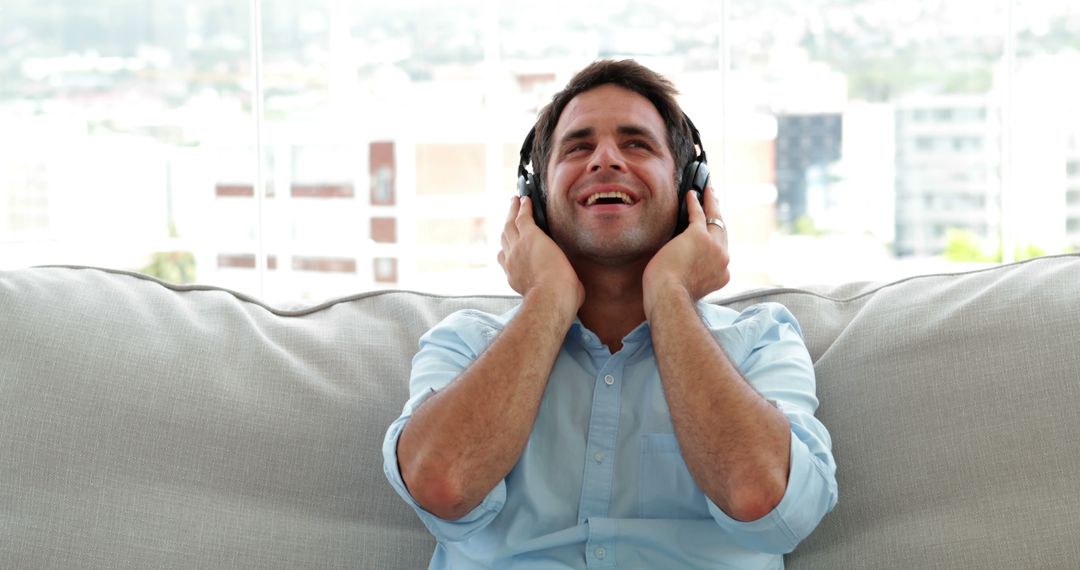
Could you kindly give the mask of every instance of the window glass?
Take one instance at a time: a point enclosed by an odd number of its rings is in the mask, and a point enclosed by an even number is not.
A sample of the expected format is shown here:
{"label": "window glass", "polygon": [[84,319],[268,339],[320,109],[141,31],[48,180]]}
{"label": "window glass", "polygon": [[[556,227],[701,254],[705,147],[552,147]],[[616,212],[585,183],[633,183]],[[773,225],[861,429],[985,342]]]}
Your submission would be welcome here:
{"label": "window glass", "polygon": [[1069,200],[1070,194],[1080,191],[1080,147],[1077,143],[1080,137],[1080,77],[1075,71],[1080,68],[1080,12],[1075,3],[1067,0],[1015,0],[1016,57],[1013,90],[1013,135],[1010,150],[1014,164],[1007,208],[1016,215],[1006,234],[1015,257],[1069,250],[1080,252],[1080,205]]}
{"label": "window glass", "polygon": [[966,0],[953,2],[684,0],[677,9],[659,0],[526,2],[522,0],[280,1],[253,4],[228,0],[110,0],[101,2],[5,0],[0,39],[0,269],[52,263],[99,265],[141,271],[173,281],[223,285],[278,303],[316,301],[369,289],[396,287],[451,293],[510,293],[496,259],[507,208],[516,188],[518,149],[542,105],[579,69],[596,58],[634,58],[671,78],[681,92],[680,102],[701,131],[731,234],[732,292],[753,287],[893,278],[920,272],[955,270],[1080,247],[1080,54],[1080,13],[1070,0]]}
{"label": "window glass", "polygon": [[5,268],[54,263],[96,265],[141,271],[176,282],[204,280],[220,267],[214,282],[251,291],[257,287],[254,271],[240,268],[255,260],[255,210],[249,197],[253,194],[249,20],[248,3],[219,0],[111,0],[107,2],[5,0],[0,26],[0,234],[0,263]]}
{"label": "window glass", "polygon": [[776,232],[754,249],[772,283],[833,282],[846,279],[883,279],[921,271],[936,270],[952,235],[973,235],[988,252],[997,248],[999,177],[975,177],[974,172],[997,172],[1001,164],[996,141],[1000,131],[1000,99],[995,86],[995,66],[1004,53],[1004,1],[947,3],[828,0],[798,3],[730,0],[731,115],[772,117],[776,124]]}

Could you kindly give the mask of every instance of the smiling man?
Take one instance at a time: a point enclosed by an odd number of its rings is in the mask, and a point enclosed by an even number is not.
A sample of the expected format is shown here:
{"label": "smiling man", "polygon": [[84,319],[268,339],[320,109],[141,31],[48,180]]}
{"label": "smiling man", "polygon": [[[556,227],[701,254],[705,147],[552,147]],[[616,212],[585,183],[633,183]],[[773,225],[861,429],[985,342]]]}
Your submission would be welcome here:
{"label": "smiling man", "polygon": [[599,61],[579,72],[542,112],[522,151],[535,170],[521,182],[526,195],[511,202],[498,260],[522,303],[503,316],[465,310],[450,316],[422,337],[410,379],[410,399],[385,436],[384,457],[386,476],[438,540],[430,568],[783,568],[783,556],[808,535],[838,500],[829,432],[814,416],[817,405],[813,367],[795,318],[781,305],[761,304],[739,312],[699,301],[729,282],[726,228],[710,185],[700,197],[687,173],[705,158],[695,147],[696,132],[677,104],[671,82],[633,61]]}

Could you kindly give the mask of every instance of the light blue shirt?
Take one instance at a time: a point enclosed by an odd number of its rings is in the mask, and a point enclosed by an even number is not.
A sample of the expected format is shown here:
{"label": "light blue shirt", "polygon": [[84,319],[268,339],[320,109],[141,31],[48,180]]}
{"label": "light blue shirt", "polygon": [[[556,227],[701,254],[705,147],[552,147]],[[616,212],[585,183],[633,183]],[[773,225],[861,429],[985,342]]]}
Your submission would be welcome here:
{"label": "light blue shirt", "polygon": [[775,303],[758,304],[739,313],[716,305],[698,303],[704,321],[749,383],[782,411],[791,423],[791,459],[787,492],[773,511],[755,522],[739,522],[726,515],[698,488],[681,456],[654,355],[648,322],[643,323],[624,338],[622,349],[614,354],[577,320],[569,330],[557,358],[525,450],[512,470],[473,511],[456,521],[443,520],[420,507],[405,488],[397,463],[396,448],[400,433],[418,406],[453,380],[477,358],[516,313],[516,309],[499,316],[468,310],[454,313],[423,336],[413,362],[409,398],[400,417],[391,424],[384,439],[384,471],[395,490],[411,506],[438,541],[429,568],[459,570],[477,568],[520,569],[586,568],[660,569],[705,568],[783,568],[782,554],[791,551],[837,503],[837,486],[829,433],[813,415],[817,407],[814,371],[797,322],[787,309]]}

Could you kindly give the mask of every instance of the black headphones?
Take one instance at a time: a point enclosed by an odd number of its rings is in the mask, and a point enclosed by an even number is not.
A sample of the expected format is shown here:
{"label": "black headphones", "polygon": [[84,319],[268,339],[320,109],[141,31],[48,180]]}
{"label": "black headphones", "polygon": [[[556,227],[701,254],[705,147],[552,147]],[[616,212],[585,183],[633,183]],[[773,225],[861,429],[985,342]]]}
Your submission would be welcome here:
{"label": "black headphones", "polygon": [[[686,192],[696,189],[700,201],[704,207],[704,190],[709,180],[710,172],[705,152],[698,129],[684,112],[683,118],[691,132],[693,142],[699,151],[684,168],[680,185],[677,194],[679,206],[678,218],[674,234],[678,234],[685,230],[688,225],[688,212],[685,199]],[[550,233],[547,221],[546,206],[541,189],[541,182],[526,167],[531,161],[530,157],[535,137],[535,125],[527,135],[521,148],[518,170],[518,196],[527,196],[531,199],[535,223],[546,233]]]}

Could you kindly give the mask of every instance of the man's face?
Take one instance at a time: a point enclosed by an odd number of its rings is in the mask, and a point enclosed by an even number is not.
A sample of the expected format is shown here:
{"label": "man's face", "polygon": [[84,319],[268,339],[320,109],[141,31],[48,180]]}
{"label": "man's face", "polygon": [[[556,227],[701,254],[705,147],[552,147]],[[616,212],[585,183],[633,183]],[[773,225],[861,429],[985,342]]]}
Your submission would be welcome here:
{"label": "man's face", "polygon": [[659,113],[649,100],[636,93],[614,85],[603,85],[575,96],[561,113],[553,134],[553,146],[548,165],[546,209],[552,236],[571,259],[582,257],[606,264],[618,264],[650,257],[671,238],[675,226],[678,206],[674,178],[674,160],[667,143],[666,127]]}

